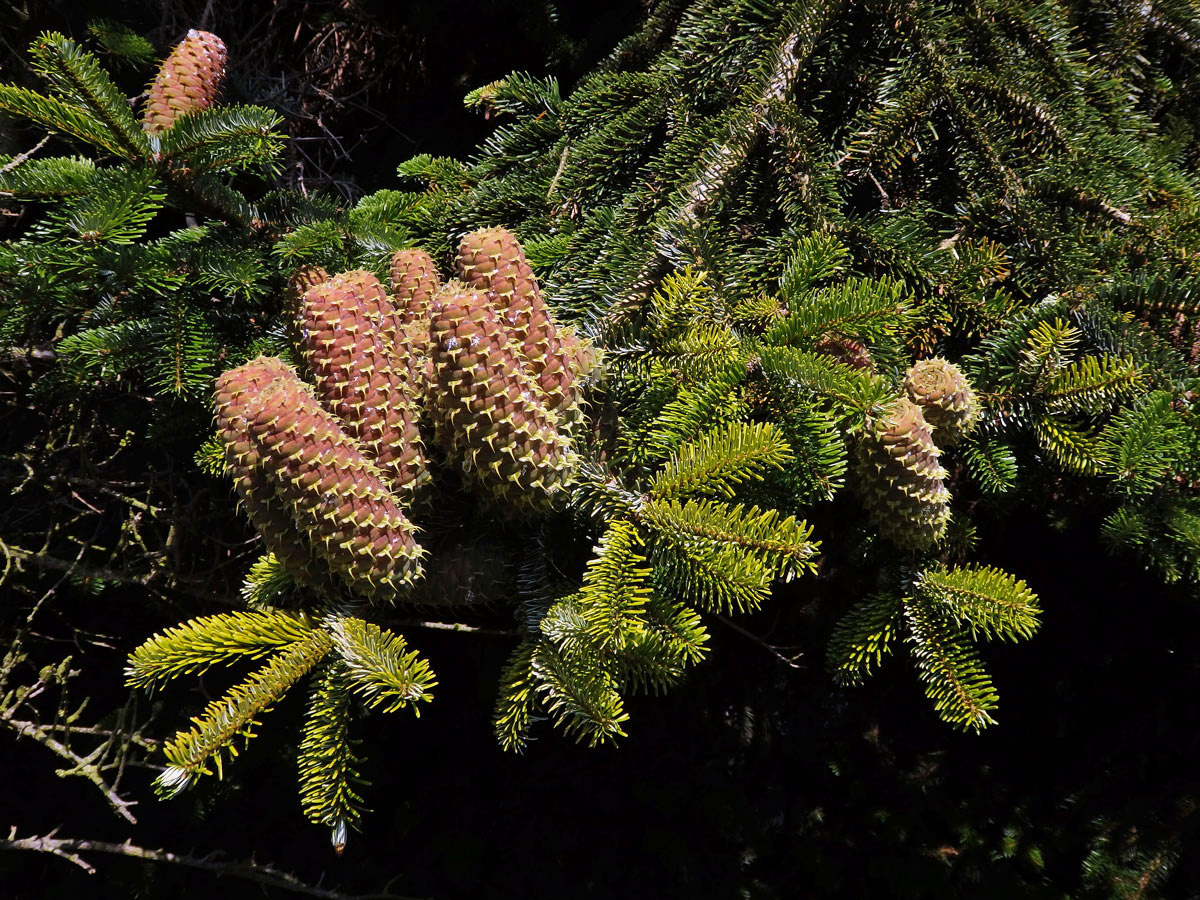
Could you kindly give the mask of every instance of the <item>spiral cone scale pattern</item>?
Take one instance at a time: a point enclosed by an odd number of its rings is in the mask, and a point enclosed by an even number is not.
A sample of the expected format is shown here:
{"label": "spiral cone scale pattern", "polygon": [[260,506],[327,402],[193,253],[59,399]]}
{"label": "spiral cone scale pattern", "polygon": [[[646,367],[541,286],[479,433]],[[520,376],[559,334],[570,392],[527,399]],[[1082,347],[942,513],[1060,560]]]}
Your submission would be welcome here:
{"label": "spiral cone scale pattern", "polygon": [[976,394],[959,368],[944,359],[936,357],[916,362],[905,375],[905,388],[909,398],[921,407],[928,423],[933,426],[938,443],[944,446],[951,446],[975,427],[979,414],[979,404]]}
{"label": "spiral cone scale pattern", "polygon": [[422,440],[417,426],[418,406],[409,388],[408,376],[384,340],[396,341],[395,312],[387,295],[375,277],[364,270],[345,273],[309,289],[304,296],[297,326],[302,342],[301,350],[316,383],[317,393],[326,409],[338,417],[375,463],[390,475],[394,488],[415,489],[428,480]]}
{"label": "spiral cone scale pattern", "polygon": [[865,507],[880,533],[901,547],[918,550],[927,548],[943,536],[950,519],[950,495],[945,483],[947,472],[939,463],[940,451],[933,442],[932,431],[919,406],[906,398],[899,398],[871,422],[860,444],[857,463],[859,487]]}
{"label": "spiral cone scale pattern", "polygon": [[[313,383],[309,385],[281,360],[261,357],[220,376],[216,392],[217,421],[230,471],[251,519],[277,557],[307,583],[344,586],[367,598],[394,598],[399,590],[420,603],[431,599],[410,590],[423,575],[425,552],[406,511],[431,479],[420,422],[429,419],[449,465],[462,472],[462,481],[503,515],[543,511],[560,494],[574,467],[569,428],[579,417],[581,385],[599,363],[595,347],[553,321],[518,241],[503,229],[489,229],[464,239],[458,268],[467,280],[442,284],[432,260],[423,250],[402,250],[393,256],[390,293],[366,270],[332,276],[318,267],[303,267],[290,278],[286,298],[293,312],[292,332]],[[457,584],[469,596],[479,574],[461,559],[449,569],[459,574],[431,593],[440,603]]]}

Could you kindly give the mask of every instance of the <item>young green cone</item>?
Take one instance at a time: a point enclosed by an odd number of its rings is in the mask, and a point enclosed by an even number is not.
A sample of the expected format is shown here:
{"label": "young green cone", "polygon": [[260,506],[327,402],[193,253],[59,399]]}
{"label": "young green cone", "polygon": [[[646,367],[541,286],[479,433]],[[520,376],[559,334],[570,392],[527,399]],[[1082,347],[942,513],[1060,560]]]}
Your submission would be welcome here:
{"label": "young green cone", "polygon": [[906,398],[899,398],[870,423],[859,447],[858,465],[859,485],[864,504],[878,530],[899,546],[910,549],[925,549],[943,536],[950,519],[949,492],[944,483],[948,474],[938,461],[941,451],[933,444],[932,431],[919,406]]}
{"label": "young green cone", "polygon": [[925,418],[934,428],[938,443],[944,446],[951,446],[975,427],[979,413],[979,404],[976,394],[959,368],[944,359],[936,357],[916,362],[905,375],[905,388],[910,399],[922,407]]}

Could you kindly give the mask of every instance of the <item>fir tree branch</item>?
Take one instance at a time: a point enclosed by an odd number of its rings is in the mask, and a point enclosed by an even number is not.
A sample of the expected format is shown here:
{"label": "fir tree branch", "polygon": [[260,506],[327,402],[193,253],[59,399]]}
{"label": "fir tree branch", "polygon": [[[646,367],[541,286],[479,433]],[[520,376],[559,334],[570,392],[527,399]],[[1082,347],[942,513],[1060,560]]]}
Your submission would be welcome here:
{"label": "fir tree branch", "polygon": [[93,55],[83,50],[73,41],[57,33],[45,33],[38,38],[31,50],[38,71],[59,92],[81,104],[105,125],[127,158],[135,162],[148,158],[151,151],[149,139],[133,115],[128,102],[106,72],[101,68]]}
{"label": "fir tree branch", "polygon": [[283,611],[244,612],[236,611],[191,620],[183,624],[169,629],[145,642],[130,655],[126,673],[128,685],[136,687],[152,687],[183,674],[200,674],[215,664],[227,662],[236,657],[259,658],[277,649],[290,646],[308,638],[313,633],[313,626],[304,616]]}
{"label": "fir tree branch", "polygon": [[385,712],[392,712],[409,705],[417,716],[421,713],[417,702],[432,700],[431,690],[437,684],[432,670],[416,651],[404,652],[407,645],[404,638],[361,619],[344,616],[331,616],[326,621],[326,627],[343,662],[351,690],[363,697],[368,707],[372,708],[383,705]]}
{"label": "fir tree branch", "polygon": [[223,770],[223,754],[237,755],[235,740],[240,734],[247,739],[253,736],[250,730],[259,716],[267,710],[330,651],[334,642],[325,631],[312,631],[303,639],[289,646],[246,680],[229,691],[226,696],[209,704],[201,716],[193,719],[195,725],[191,730],[179,733],[165,745],[164,751],[170,764],[156,781],[156,788],[164,795],[171,796],[184,789],[198,775],[209,774],[208,762],[214,760],[219,776]]}
{"label": "fir tree branch", "polygon": [[358,829],[363,810],[362,798],[354,788],[363,782],[350,733],[352,688],[344,662],[338,662],[326,667],[311,689],[303,729],[303,736],[297,758],[302,808],[310,821],[330,827],[333,846],[339,854],[344,849],[348,829]]}

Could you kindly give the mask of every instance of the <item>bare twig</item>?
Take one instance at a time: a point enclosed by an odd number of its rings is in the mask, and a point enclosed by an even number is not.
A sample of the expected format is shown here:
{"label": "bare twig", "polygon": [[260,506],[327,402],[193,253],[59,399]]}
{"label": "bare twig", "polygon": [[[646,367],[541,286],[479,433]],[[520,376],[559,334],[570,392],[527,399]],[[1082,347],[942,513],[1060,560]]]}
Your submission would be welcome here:
{"label": "bare twig", "polygon": [[252,860],[238,861],[222,861],[211,855],[200,857],[138,846],[127,840],[121,843],[80,839],[57,838],[57,829],[45,835],[17,838],[17,828],[13,825],[7,839],[0,839],[0,848],[47,853],[67,860],[90,874],[96,874],[96,868],[78,854],[82,852],[100,853],[184,866],[210,872],[220,876],[228,876],[252,881],[266,887],[275,887],[301,895],[329,900],[410,900],[414,899],[388,892],[353,895],[307,883],[296,876],[269,865]]}
{"label": "bare twig", "polygon": [[0,715],[0,721],[17,731],[18,735],[30,737],[62,758],[74,763],[73,768],[57,771],[60,776],[76,775],[84,778],[96,786],[116,813],[131,824],[136,824],[136,819],[129,809],[138,801],[125,799],[118,794],[115,787],[107,782],[102,771],[101,756],[112,745],[112,738],[104,742],[86,757],[80,756],[52,735],[52,727],[31,722],[12,719],[7,711]]}
{"label": "bare twig", "polygon": [[557,187],[559,181],[565,169],[568,159],[570,147],[569,143],[564,145],[557,169],[548,188],[547,194],[547,198],[551,197],[554,193]]}
{"label": "bare twig", "polygon": [[49,139],[49,134],[40,140],[33,148],[16,156],[0,168],[0,174],[4,174],[20,165],[45,146]]}
{"label": "bare twig", "polygon": [[515,629],[500,629],[480,627],[457,622],[419,621],[414,620],[397,623],[398,627],[412,627],[463,633],[471,633],[492,636],[521,636],[525,632]]}
{"label": "bare twig", "polygon": [[713,616],[718,620],[732,629],[766,650],[790,668],[799,669],[803,667],[798,661],[804,656],[802,652],[789,656],[780,651],[794,650],[794,647],[784,647],[773,645],[726,617],[720,614]]}

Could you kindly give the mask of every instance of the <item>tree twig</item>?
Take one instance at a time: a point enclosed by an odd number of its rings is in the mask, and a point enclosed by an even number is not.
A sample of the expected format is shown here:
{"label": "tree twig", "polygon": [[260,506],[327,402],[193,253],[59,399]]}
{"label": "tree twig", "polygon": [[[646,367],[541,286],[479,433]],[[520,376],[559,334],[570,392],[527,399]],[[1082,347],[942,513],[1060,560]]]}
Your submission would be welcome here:
{"label": "tree twig", "polygon": [[803,668],[799,661],[805,654],[797,653],[791,656],[786,655],[780,651],[795,649],[791,647],[780,647],[767,643],[764,639],[744,628],[725,616],[717,614],[714,617],[733,630],[741,634],[759,646],[765,649],[782,662],[791,668],[798,669]]}
{"label": "tree twig", "polygon": [[49,134],[40,140],[33,148],[14,157],[10,161],[0,168],[0,174],[4,174],[20,165],[45,146],[49,139]]}
{"label": "tree twig", "polygon": [[253,860],[237,861],[221,861],[211,856],[200,857],[134,845],[128,840],[122,843],[79,839],[57,838],[57,829],[45,835],[17,838],[17,828],[13,825],[7,839],[0,839],[0,849],[25,850],[50,854],[67,860],[90,874],[96,874],[96,868],[78,854],[82,852],[101,853],[183,866],[251,881],[267,887],[275,887],[301,895],[332,900],[414,900],[391,892],[354,895],[310,884],[292,874]]}

